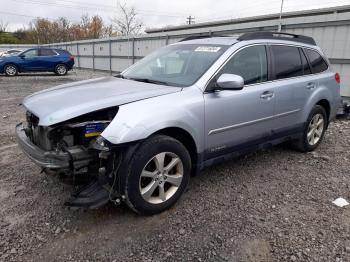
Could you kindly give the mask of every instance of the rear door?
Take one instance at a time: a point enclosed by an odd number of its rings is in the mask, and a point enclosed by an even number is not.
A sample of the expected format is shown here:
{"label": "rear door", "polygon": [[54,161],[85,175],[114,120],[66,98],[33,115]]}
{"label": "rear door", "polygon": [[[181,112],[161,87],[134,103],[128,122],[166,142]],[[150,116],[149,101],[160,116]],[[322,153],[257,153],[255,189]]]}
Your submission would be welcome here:
{"label": "rear door", "polygon": [[245,81],[245,87],[241,90],[224,90],[208,92],[204,94],[205,104],[205,123],[206,147],[207,149],[205,158],[210,159],[224,154],[242,150],[256,145],[269,139],[272,127],[275,101],[273,83],[267,82],[268,78],[268,62],[266,49],[266,45],[254,45],[243,48],[234,54],[213,79],[209,85],[215,84],[216,80],[223,74],[228,73],[242,76]]}
{"label": "rear door", "polygon": [[40,70],[45,71],[53,71],[56,64],[56,57],[59,55],[54,50],[46,48],[40,48],[39,51],[39,58],[38,58],[40,62]]}
{"label": "rear door", "polygon": [[272,131],[275,137],[287,135],[302,131],[303,126],[302,111],[306,104],[309,98],[317,87],[318,83],[317,76],[311,75],[311,69],[304,53],[302,49],[296,46],[286,45],[270,45],[271,57],[274,70],[274,83],[276,84],[276,88],[275,92],[276,96],[275,117]]}

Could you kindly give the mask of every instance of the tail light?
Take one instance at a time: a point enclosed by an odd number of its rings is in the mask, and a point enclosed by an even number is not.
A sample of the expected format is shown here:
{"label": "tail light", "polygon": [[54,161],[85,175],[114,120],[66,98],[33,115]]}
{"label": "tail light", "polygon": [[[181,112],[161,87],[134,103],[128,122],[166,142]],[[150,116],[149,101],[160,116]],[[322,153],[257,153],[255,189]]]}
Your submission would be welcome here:
{"label": "tail light", "polygon": [[74,60],[74,56],[72,56],[74,55],[70,56],[70,60]]}
{"label": "tail light", "polygon": [[340,75],[341,74],[337,73],[335,75],[335,80],[339,85],[341,80],[340,78]]}

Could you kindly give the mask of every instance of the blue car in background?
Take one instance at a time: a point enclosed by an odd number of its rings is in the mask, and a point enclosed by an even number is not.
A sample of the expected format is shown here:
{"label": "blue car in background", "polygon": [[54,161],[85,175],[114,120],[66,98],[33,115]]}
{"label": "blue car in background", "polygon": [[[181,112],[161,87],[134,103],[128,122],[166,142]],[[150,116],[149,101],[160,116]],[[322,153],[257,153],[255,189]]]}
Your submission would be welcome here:
{"label": "blue car in background", "polygon": [[0,57],[0,73],[9,76],[14,76],[21,72],[53,72],[58,75],[66,75],[68,71],[72,69],[74,64],[74,57],[67,51],[62,49],[48,48],[38,47],[40,48],[35,48],[29,49],[14,55],[6,57]]}

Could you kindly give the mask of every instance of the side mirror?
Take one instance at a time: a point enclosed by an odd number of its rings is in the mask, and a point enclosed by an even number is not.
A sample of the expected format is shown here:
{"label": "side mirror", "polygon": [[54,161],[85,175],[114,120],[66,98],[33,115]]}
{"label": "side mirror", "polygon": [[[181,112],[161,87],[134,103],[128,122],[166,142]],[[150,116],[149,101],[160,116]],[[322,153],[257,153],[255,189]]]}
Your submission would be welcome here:
{"label": "side mirror", "polygon": [[218,87],[219,87],[225,90],[239,90],[243,89],[244,85],[244,80],[241,76],[233,74],[222,74],[218,79],[216,83]]}
{"label": "side mirror", "polygon": [[25,56],[26,55],[22,54],[18,56],[21,58],[25,58]]}

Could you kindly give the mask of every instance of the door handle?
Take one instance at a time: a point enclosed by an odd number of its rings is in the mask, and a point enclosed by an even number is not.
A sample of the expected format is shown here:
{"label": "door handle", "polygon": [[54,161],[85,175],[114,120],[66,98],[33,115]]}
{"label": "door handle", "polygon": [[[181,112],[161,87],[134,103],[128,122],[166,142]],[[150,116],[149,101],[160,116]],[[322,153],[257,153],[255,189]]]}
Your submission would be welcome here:
{"label": "door handle", "polygon": [[316,87],[315,83],[311,82],[312,83],[308,83],[306,87],[306,88],[310,90],[315,88]]}
{"label": "door handle", "polygon": [[274,93],[270,91],[265,91],[267,92],[262,93],[260,97],[262,99],[269,99],[273,97],[274,95]]}

